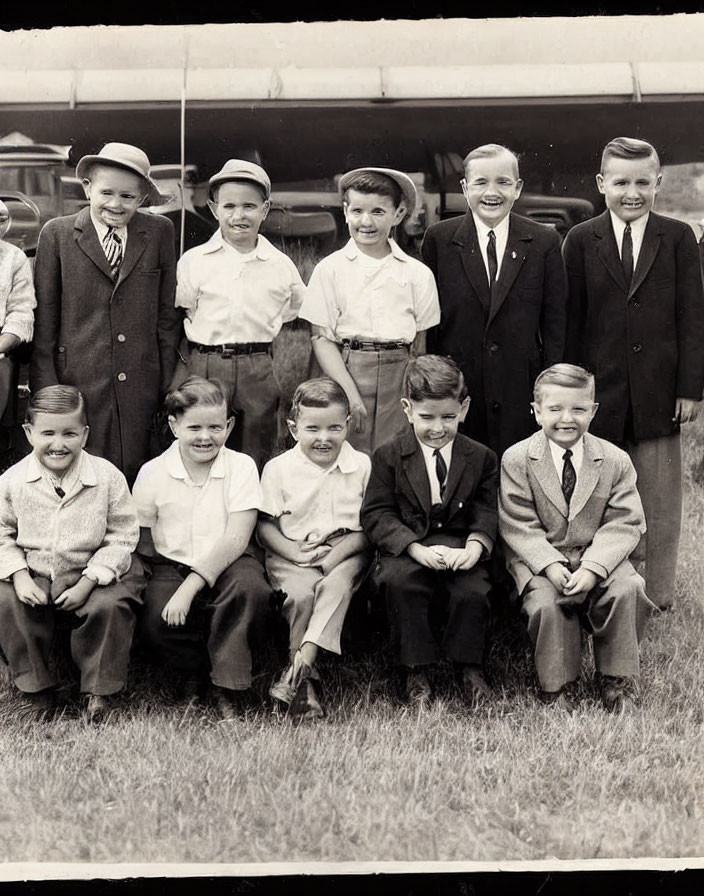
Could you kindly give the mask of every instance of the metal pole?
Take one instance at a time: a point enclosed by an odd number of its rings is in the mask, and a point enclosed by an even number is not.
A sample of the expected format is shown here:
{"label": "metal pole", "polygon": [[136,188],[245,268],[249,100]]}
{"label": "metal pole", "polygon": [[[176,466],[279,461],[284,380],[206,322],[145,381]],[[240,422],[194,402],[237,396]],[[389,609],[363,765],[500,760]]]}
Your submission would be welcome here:
{"label": "metal pole", "polygon": [[187,78],[188,58],[188,51],[187,46],[184,54],[183,77],[181,91],[180,114],[180,154],[181,176],[180,188],[181,196],[181,218],[180,237],[179,256],[183,255],[184,251],[186,215],[185,202],[185,121],[186,95]]}

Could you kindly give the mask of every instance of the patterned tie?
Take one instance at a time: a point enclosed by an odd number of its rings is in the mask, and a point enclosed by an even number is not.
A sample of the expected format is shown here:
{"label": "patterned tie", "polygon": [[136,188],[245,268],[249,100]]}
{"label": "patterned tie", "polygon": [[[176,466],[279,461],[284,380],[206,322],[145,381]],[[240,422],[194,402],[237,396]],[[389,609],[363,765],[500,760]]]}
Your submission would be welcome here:
{"label": "patterned tie", "polygon": [[631,228],[630,224],[627,224],[624,231],[622,246],[622,264],[627,284],[630,289],[634,269],[633,246]]}
{"label": "patterned tie", "polygon": [[117,275],[123,256],[123,246],[121,237],[115,231],[115,227],[110,226],[102,242],[103,247],[108,263],[112,270],[113,276]]}
{"label": "patterned tie", "polygon": [[496,236],[494,231],[490,229],[488,236],[487,256],[489,273],[489,283],[490,289],[492,289],[497,276],[498,268],[496,246]]}
{"label": "patterned tie", "polygon": [[568,507],[576,485],[576,473],[573,465],[571,459],[573,452],[568,448],[563,455],[564,463],[562,477],[562,490]]}
{"label": "patterned tie", "polygon": [[433,453],[436,459],[436,473],[439,484],[439,488],[441,500],[445,489],[445,482],[447,474],[447,466],[440,452],[440,449],[435,449]]}

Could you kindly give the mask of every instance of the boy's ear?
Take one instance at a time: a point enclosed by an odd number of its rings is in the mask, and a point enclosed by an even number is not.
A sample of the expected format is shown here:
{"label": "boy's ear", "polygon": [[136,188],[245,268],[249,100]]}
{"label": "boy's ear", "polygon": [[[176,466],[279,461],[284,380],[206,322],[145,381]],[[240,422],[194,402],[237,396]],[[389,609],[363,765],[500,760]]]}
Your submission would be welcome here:
{"label": "boy's ear", "polygon": [[208,199],[207,202],[208,207],[215,218],[218,219],[217,210],[217,204],[213,199]]}
{"label": "boy's ear", "polygon": [[540,409],[539,403],[535,402],[537,401],[532,401],[530,404],[531,410],[536,419]]}
{"label": "boy's ear", "polygon": [[235,424],[235,416],[231,416],[227,418],[226,427],[226,438],[229,436],[233,429]]}
{"label": "boy's ear", "polygon": [[91,182],[89,178],[82,178],[82,184],[86,198],[90,199],[90,186]]}
{"label": "boy's ear", "polygon": [[28,442],[33,448],[33,441],[31,433],[31,425],[28,423],[23,423],[22,428],[24,432]]}
{"label": "boy's ear", "polygon": [[599,407],[599,402],[594,402],[593,405],[590,420],[593,419]]}
{"label": "boy's ear", "polygon": [[81,448],[84,448],[86,444],[88,438],[90,426],[86,423],[84,429],[84,433],[81,444]]}
{"label": "boy's ear", "polygon": [[268,214],[270,210],[271,206],[271,201],[272,200],[268,199],[264,201],[263,206],[263,213],[262,217],[264,220]]}
{"label": "boy's ear", "polygon": [[173,415],[168,415],[168,421],[169,427],[173,435],[176,436],[175,426],[176,422],[176,417]]}
{"label": "boy's ear", "polygon": [[347,202],[345,199],[342,204],[343,212],[345,220],[347,221],[348,211],[349,207]]}
{"label": "boy's ear", "polygon": [[462,402],[460,412],[458,416],[460,422],[464,421],[468,412],[471,401],[470,397],[468,395]]}
{"label": "boy's ear", "polygon": [[403,219],[406,215],[408,210],[406,205],[402,202],[397,208],[395,212],[393,222],[394,226],[398,225]]}
{"label": "boy's ear", "polygon": [[401,404],[408,421],[412,423],[412,405],[410,401],[405,398],[401,398]]}
{"label": "boy's ear", "polygon": [[597,173],[596,178],[596,182],[599,192],[603,194],[604,192],[604,179],[602,173]]}
{"label": "boy's ear", "polygon": [[298,441],[297,428],[296,421],[289,419],[288,418],[286,422],[290,433],[296,442]]}
{"label": "boy's ear", "polygon": [[516,193],[516,199],[519,197],[522,191],[524,184],[523,180],[519,177],[516,181],[515,185]]}

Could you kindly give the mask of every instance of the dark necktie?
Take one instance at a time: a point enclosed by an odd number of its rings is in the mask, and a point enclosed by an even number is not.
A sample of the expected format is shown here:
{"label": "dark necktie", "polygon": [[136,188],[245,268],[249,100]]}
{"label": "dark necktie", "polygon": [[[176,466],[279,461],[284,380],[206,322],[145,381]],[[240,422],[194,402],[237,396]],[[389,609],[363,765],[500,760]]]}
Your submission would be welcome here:
{"label": "dark necktie", "polygon": [[440,448],[433,451],[436,461],[436,473],[439,484],[440,496],[442,499],[445,488],[445,482],[447,474],[447,466],[440,452]]}
{"label": "dark necktie", "polygon": [[633,275],[634,266],[633,251],[633,246],[631,228],[630,224],[627,224],[624,231],[622,246],[622,264],[628,287],[630,288]]}
{"label": "dark necktie", "polygon": [[489,284],[490,290],[492,289],[497,275],[498,268],[496,246],[496,236],[493,230],[490,230],[488,236],[487,256],[489,275]]}
{"label": "dark necktie", "polygon": [[563,455],[564,463],[562,477],[562,491],[568,506],[574,491],[576,483],[576,473],[573,465],[571,459],[573,452],[568,448]]}
{"label": "dark necktie", "polygon": [[119,269],[122,259],[122,253],[123,247],[121,238],[115,231],[115,227],[108,227],[108,230],[104,238],[102,243],[108,263],[112,270],[114,276]]}

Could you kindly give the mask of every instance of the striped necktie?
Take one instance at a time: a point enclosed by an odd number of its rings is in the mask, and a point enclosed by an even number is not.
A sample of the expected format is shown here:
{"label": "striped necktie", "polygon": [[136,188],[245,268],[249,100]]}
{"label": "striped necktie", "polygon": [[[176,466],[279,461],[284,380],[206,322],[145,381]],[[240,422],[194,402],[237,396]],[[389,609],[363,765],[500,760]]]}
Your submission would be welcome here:
{"label": "striped necktie", "polygon": [[572,463],[571,459],[573,452],[568,448],[563,455],[564,464],[562,478],[562,490],[568,507],[576,485],[576,472]]}
{"label": "striped necktie", "polygon": [[103,247],[108,263],[112,270],[113,276],[117,274],[123,257],[123,247],[122,238],[116,233],[116,229],[110,226],[102,242]]}

